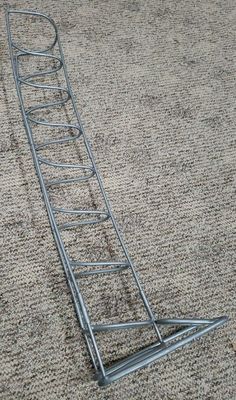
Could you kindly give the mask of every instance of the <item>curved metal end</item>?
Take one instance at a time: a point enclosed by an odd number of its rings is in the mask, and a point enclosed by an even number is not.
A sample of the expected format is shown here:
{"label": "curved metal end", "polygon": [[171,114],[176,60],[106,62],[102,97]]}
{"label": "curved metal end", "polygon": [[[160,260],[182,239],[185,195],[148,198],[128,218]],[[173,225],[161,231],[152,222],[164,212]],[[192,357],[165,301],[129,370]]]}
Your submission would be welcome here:
{"label": "curved metal end", "polygon": [[46,14],[31,10],[27,10],[11,9],[7,7],[6,9],[6,13],[11,14],[19,14],[37,16],[44,18],[50,22],[53,26],[56,32],[58,31],[55,21],[49,16],[47,15]]}
{"label": "curved metal end", "polygon": [[227,316],[223,316],[215,318],[214,322],[215,320],[215,322],[217,321],[219,322],[218,326],[222,325],[227,322],[229,321],[229,317]]}
{"label": "curved metal end", "polygon": [[11,43],[14,48],[27,54],[40,54],[45,53],[51,50],[55,45],[58,41],[58,30],[56,24],[53,19],[45,14],[34,11],[27,10],[7,9],[6,10],[7,21],[9,24],[9,15],[12,14],[27,15],[35,17],[40,17],[46,19],[52,26],[54,30],[55,34],[54,40],[53,41],[47,48],[38,50],[31,51],[28,49],[21,48],[12,41]]}

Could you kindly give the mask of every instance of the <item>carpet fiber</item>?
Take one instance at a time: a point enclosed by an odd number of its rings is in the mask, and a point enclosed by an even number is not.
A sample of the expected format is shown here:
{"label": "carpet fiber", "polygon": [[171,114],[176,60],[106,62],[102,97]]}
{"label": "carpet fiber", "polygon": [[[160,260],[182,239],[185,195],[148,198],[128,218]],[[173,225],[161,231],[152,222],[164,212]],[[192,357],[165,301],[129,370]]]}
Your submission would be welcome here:
{"label": "carpet fiber", "polygon": [[[227,314],[231,319],[227,324],[183,349],[105,388],[99,388],[92,379],[93,371],[82,334],[76,318],[70,295],[49,226],[20,113],[9,58],[3,9],[1,13],[1,83],[0,88],[1,140],[1,208],[2,236],[0,358],[1,363],[0,400],[37,399],[58,400],[92,399],[235,400],[235,273],[233,269],[234,258],[235,198],[235,123],[236,7],[234,1],[153,0],[67,1],[6,1],[12,7],[41,11],[53,17],[58,26],[73,88],[87,133],[117,219],[150,302],[159,317],[214,317]],[[120,278],[83,279],[82,287],[92,320],[97,322],[125,320],[143,317],[143,311],[131,282],[126,275]],[[72,254],[103,258],[103,253],[115,257],[117,249],[108,224],[96,232],[89,230],[65,235],[65,240]],[[103,335],[98,340],[107,363],[125,356],[153,340],[152,333],[144,330]],[[70,192],[51,193],[60,204],[80,205],[90,203],[99,207],[100,200],[94,184]],[[73,156],[68,145],[59,155],[56,149],[51,150],[66,161],[75,156],[84,157],[79,148]],[[30,41],[30,26],[17,24],[14,31],[19,35],[25,28]],[[47,32],[37,30],[36,45],[43,41]]]}

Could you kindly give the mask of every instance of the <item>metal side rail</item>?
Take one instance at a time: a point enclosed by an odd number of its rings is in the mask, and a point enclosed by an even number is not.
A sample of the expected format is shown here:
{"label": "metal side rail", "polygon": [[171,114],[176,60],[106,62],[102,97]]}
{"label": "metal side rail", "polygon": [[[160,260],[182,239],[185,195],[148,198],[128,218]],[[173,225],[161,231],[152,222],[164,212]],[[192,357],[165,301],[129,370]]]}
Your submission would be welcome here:
{"label": "metal side rail", "polygon": [[[6,9],[6,22],[10,54],[13,72],[22,115],[36,170],[56,245],[62,262],[74,303],[77,316],[81,326],[99,385],[104,386],[128,374],[153,362],[171,352],[187,344],[226,322],[227,317],[219,317],[212,319],[158,319],[154,313],[141,285],[135,268],[126,247],[113,214],[87,138],[84,131],[70,84],[57,28],[53,20],[46,15],[31,11]],[[83,296],[80,289],[80,277],[85,280],[87,276],[105,274],[121,273],[125,270],[130,272],[138,291],[147,316],[147,320],[141,321],[119,322],[111,324],[96,324],[91,322]],[[78,228],[82,225],[92,225],[101,223],[110,220],[123,254],[122,260],[99,261],[73,260],[69,257],[61,232],[68,229]],[[156,339],[154,343],[142,350],[108,367],[104,365],[96,338],[96,333],[128,329],[137,329],[148,327],[153,329]],[[104,203],[104,210],[95,210],[71,209],[67,207],[55,207],[50,200],[49,191],[51,187],[88,181],[96,178]],[[52,41],[45,48],[33,50],[18,43],[11,28],[11,18],[21,18],[22,16],[46,21],[54,32]],[[90,161],[88,165],[69,163],[62,163],[55,160],[44,159],[39,152],[53,144],[61,144],[79,141],[85,148]],[[47,111],[59,106],[64,106],[69,100],[72,105],[74,117],[77,122],[72,124],[58,121],[54,122],[37,118],[37,112]],[[23,87],[59,93],[60,97],[53,101],[26,107]],[[42,143],[36,143],[33,130],[36,126],[43,128],[68,130],[68,136],[53,139],[49,137]],[[19,65],[22,59],[30,64],[31,59],[53,61],[53,67],[34,71],[26,75],[21,73]],[[41,166],[46,166],[51,169],[63,171],[73,170],[81,174],[75,177],[47,180]],[[63,72],[65,86],[60,86],[40,83],[40,78],[56,75],[59,71]],[[86,217],[79,221],[58,223],[57,215]],[[165,325],[172,325],[177,327],[177,331],[167,337],[162,337],[161,328]],[[71,136],[71,130],[77,133]],[[58,55],[53,54],[56,50]]]}

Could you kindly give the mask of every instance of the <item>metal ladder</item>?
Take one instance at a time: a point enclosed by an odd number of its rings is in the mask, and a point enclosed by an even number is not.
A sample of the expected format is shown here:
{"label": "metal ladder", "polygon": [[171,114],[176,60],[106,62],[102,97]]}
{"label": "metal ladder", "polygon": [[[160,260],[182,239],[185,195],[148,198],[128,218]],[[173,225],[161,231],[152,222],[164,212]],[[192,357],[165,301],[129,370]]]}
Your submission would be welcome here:
{"label": "metal ladder", "polygon": [[[90,145],[83,128],[70,84],[57,28],[53,20],[49,17],[41,13],[23,10],[6,9],[6,22],[10,54],[17,93],[19,100],[21,111],[37,174],[55,241],[57,246],[74,303],[76,312],[83,332],[95,371],[95,376],[101,386],[106,385],[142,367],[187,344],[226,322],[228,318],[224,316],[211,319],[182,319],[178,318],[164,319],[158,319],[154,314],[141,285],[133,263],[129,255],[110,206],[108,198],[104,190],[102,181],[97,169]],[[80,277],[84,276],[106,274],[121,273],[125,270],[129,271],[132,276],[147,315],[147,319],[142,321],[132,321],[115,323],[97,324],[91,322],[80,287]],[[121,261],[86,261],[71,259],[69,255],[62,237],[62,231],[75,228],[81,225],[92,225],[102,223],[107,220],[111,221],[114,231],[122,250],[123,257]],[[156,339],[155,343],[118,362],[109,367],[105,367],[97,344],[96,333],[125,329],[143,328],[144,327],[152,327],[155,333]],[[56,207],[52,204],[49,191],[52,187],[76,183],[96,179],[104,202],[104,210],[90,209],[72,209]],[[34,50],[24,48],[13,39],[11,29],[11,18],[18,18],[23,16],[43,20],[50,25],[54,33],[53,39],[46,48]],[[59,144],[80,141],[85,147],[90,163],[86,165],[76,163],[63,163],[45,158],[40,155],[40,151],[54,144]],[[74,115],[77,122],[75,124],[55,122],[50,122],[44,119],[37,119],[37,112],[51,109],[65,105],[69,100],[72,104]],[[26,107],[22,88],[27,86],[29,88],[54,91],[60,94],[60,99],[47,103]],[[50,69],[35,71],[25,76],[20,73],[20,64],[23,59],[30,62],[31,57],[54,61],[54,66]],[[53,139],[48,138],[45,142],[37,143],[34,137],[34,130],[36,126],[66,130],[69,134],[64,137]],[[47,180],[42,168],[45,164],[48,168],[58,171],[72,170],[78,172],[78,176],[72,177]],[[39,80],[43,77],[47,77],[57,73],[63,71],[66,87],[41,84]],[[179,329],[168,337],[163,337],[160,328],[165,325],[175,326]],[[60,224],[57,219],[58,215],[82,217],[79,221],[69,221]],[[55,50],[59,55],[54,55]],[[71,135],[72,131],[77,133]]]}

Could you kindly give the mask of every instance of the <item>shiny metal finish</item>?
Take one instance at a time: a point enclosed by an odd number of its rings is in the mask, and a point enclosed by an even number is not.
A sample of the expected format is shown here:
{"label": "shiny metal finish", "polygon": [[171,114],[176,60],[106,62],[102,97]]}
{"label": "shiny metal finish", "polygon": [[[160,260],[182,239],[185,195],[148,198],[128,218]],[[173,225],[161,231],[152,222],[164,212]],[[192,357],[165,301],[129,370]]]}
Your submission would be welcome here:
{"label": "shiny metal finish", "polygon": [[[142,367],[187,344],[226,322],[227,316],[213,319],[157,319],[143,290],[113,214],[87,138],[82,125],[70,84],[57,28],[53,20],[46,15],[36,12],[21,10],[7,10],[6,12],[8,40],[13,72],[22,115],[36,170],[56,245],[61,259],[74,302],[75,308],[89,351],[99,385],[106,385]],[[91,322],[80,287],[80,277],[92,275],[106,274],[120,273],[125,270],[129,271],[135,283],[148,318],[142,321],[119,322],[111,324],[95,324]],[[111,221],[113,228],[121,247],[123,255],[122,260],[100,261],[88,262],[80,260],[71,260],[69,256],[62,238],[61,232],[65,230],[86,225],[100,224],[107,220]],[[156,343],[130,356],[108,368],[104,364],[97,344],[96,333],[126,329],[138,329],[152,326],[156,336]],[[71,209],[66,206],[62,207],[55,207],[50,200],[49,187],[71,184],[89,180],[96,179],[103,199],[104,210],[95,210]],[[54,29],[54,39],[44,49],[32,50],[22,47],[13,40],[14,35],[11,29],[11,19],[13,15],[19,18],[23,15],[43,19]],[[40,151],[53,144],[63,144],[72,141],[81,141],[85,147],[90,162],[88,166],[78,163],[64,163],[42,157]],[[37,117],[37,111],[45,112],[57,106],[64,106],[70,99],[76,123],[52,122]],[[53,101],[32,106],[26,106],[23,90],[24,86],[35,89],[60,93],[60,99]],[[35,143],[34,126],[43,126],[48,128],[63,129],[68,131],[75,130],[77,134],[53,139],[49,138],[42,143]],[[53,68],[33,72],[25,76],[20,73],[19,65],[21,60],[28,60],[29,65],[32,57],[42,60],[53,60],[54,64]],[[53,169],[78,171],[80,175],[75,177],[47,180],[43,170],[43,166]],[[42,77],[56,75],[59,71],[64,73],[65,86],[45,85],[36,80]],[[162,325],[170,325],[183,326],[182,330],[178,330],[175,334],[165,337],[160,333]],[[80,221],[58,223],[57,215],[62,215],[66,218],[72,215],[83,217]],[[58,51],[59,57],[53,54],[54,49]],[[81,271],[82,267],[89,267],[90,269]]]}

